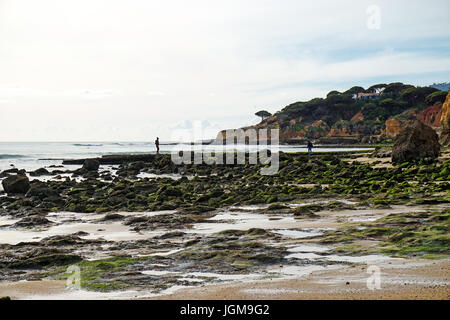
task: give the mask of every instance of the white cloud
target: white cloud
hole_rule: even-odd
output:
[[[149,91],[148,90],[147,95],[152,96],[164,96],[167,95],[163,92],[159,91]]]
[[[213,2],[206,0],[133,1],[109,0],[64,2],[55,0],[28,1],[0,0],[0,116],[15,119],[26,125],[18,132],[14,120],[0,127],[0,140],[32,139],[37,140],[144,140],[151,136],[169,136],[172,124],[182,120],[213,119],[221,129],[242,126],[254,120],[255,109],[266,109],[273,112],[292,102],[325,95],[328,91],[387,78],[400,81],[414,79],[413,83],[420,84],[450,80],[445,78],[450,70],[450,56],[448,41],[450,37],[450,4],[447,0],[413,1],[376,1],[381,9],[381,22],[379,31],[366,28],[366,8],[374,2],[366,0],[358,1],[235,0]]]

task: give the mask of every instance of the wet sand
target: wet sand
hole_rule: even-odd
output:
[[[214,274],[227,283],[218,284],[205,283],[200,286],[172,287],[168,290],[155,294],[145,290],[114,291],[109,293],[66,289],[65,281],[52,280],[34,281],[0,282],[0,296],[9,296],[14,299],[450,299],[450,260],[401,259],[378,255],[349,256],[333,254],[333,246],[317,244],[308,239],[326,229],[332,229],[346,222],[371,221],[393,213],[422,212],[441,205],[425,205],[415,206],[395,205],[388,209],[369,209],[329,211],[325,210],[318,213],[319,219],[299,219],[281,214],[257,212],[266,206],[244,207],[250,211],[245,212],[223,211],[210,218],[208,222],[198,222],[190,229],[185,230],[186,236],[211,235],[221,231],[233,229],[246,230],[256,226],[284,236],[282,242],[289,252],[285,259],[307,259],[311,263],[306,265],[278,265],[272,266],[261,273],[233,275]],[[151,237],[151,233],[141,234],[134,232],[120,222],[99,222],[105,214],[76,214],[77,220],[72,213],[58,213],[47,216],[55,223],[60,224],[43,231],[19,231],[33,234],[41,238],[48,235],[49,231],[59,227],[63,228],[61,233],[66,235],[68,226],[71,232],[84,230],[94,224],[93,235],[84,236],[88,238],[99,236],[94,229],[101,227],[103,231],[99,233],[104,237],[116,240],[123,239],[123,233],[135,240]],[[368,276],[367,263],[381,267],[381,290],[368,290],[366,283]],[[141,213],[120,213],[126,216],[137,215],[155,216],[168,213],[168,211]],[[172,254],[182,249],[176,247],[166,252],[151,253],[162,256]],[[359,240],[358,244],[369,247],[375,245],[376,241],[366,240]],[[5,230],[1,232],[3,242],[11,242]],[[324,265],[319,261],[340,262],[345,264],[333,265]],[[146,275],[156,271],[150,270],[141,272]],[[346,266],[345,263],[356,263],[361,265]],[[100,252],[93,251],[97,259]],[[190,281],[202,281],[189,277]],[[164,274],[174,272],[162,270]],[[210,277],[211,274],[197,275]],[[162,234],[163,230],[158,230],[157,234]],[[143,249],[137,252],[143,254]],[[151,249],[147,254],[155,251]]]
[[[267,299],[272,300],[347,299],[363,300],[368,299],[395,299],[406,300],[423,299],[446,300],[450,299],[450,260],[441,260],[437,261],[413,259],[397,263],[393,262],[380,265],[381,273],[381,289],[371,290],[367,288],[367,278],[371,275],[367,274],[367,266],[352,266],[329,270],[317,271],[303,277],[296,278],[246,283],[238,283],[223,285],[214,285],[180,290],[172,294],[155,297],[155,299],[195,299],[208,300],[212,299],[223,300],[250,300]]]
[[[367,288],[367,280],[369,276],[366,265],[334,268],[327,270],[314,271],[300,277],[291,277],[287,279],[272,279],[257,281],[236,282],[224,284],[182,288],[173,288],[168,294],[154,295],[136,291],[114,292],[108,293],[80,291],[67,289],[65,281],[51,280],[36,281],[6,282],[0,283],[0,296],[9,296],[13,299],[79,299],[83,298],[94,299],[157,299],[182,300],[186,299],[203,300],[250,300],[267,299],[271,300],[350,299],[360,300],[371,299],[397,299],[406,300],[422,299],[445,300],[450,299],[450,260],[429,260],[409,259],[400,261],[393,261],[377,264],[381,270],[381,289],[371,290]]]

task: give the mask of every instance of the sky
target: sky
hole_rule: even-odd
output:
[[[201,125],[203,138],[214,138],[219,130],[254,124],[260,119],[253,114],[263,109],[273,113],[294,102],[325,96],[331,90],[345,90],[355,85],[366,87],[376,83],[403,82],[421,86],[450,81],[450,0],[347,1],[325,0],[304,1],[296,0],[167,0],[163,1],[143,0],[0,0],[0,141],[153,141],[157,135],[164,141],[173,140],[174,132]]]

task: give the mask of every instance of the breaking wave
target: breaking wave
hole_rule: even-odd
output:
[[[12,159],[25,158],[28,157],[24,155],[20,155],[6,154],[0,154],[0,159]]]

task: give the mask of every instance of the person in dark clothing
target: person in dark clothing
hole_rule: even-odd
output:
[[[159,154],[159,137],[157,137],[155,141],[155,145],[157,149],[157,154]]]
[[[313,144],[312,143],[309,139],[307,145],[308,151],[308,155],[311,155],[312,153]]]

